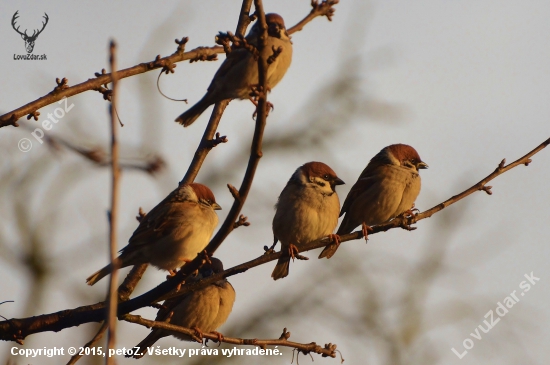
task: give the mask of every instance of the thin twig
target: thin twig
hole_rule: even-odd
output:
[[[147,268],[147,263],[142,265],[136,265],[132,267],[132,269],[118,289],[118,294],[119,302],[127,301],[129,297],[135,288],[140,279]],[[87,348],[91,347],[101,339],[106,331],[108,326],[105,320],[102,325],[94,337],[87,343],[83,347]],[[68,365],[73,365],[83,356],[78,354],[73,356],[67,364]],[[145,215],[140,207],[140,215]]]
[[[320,4],[317,0],[312,0],[311,4],[312,8],[311,12],[302,20],[294,26],[288,29],[288,33],[292,34],[298,31],[301,31],[306,24],[310,22],[315,18],[321,16],[326,16],[329,21],[332,21],[332,17],[334,14],[335,10],[333,6],[339,3],[339,0],[322,0]]]
[[[108,327],[107,322],[103,322],[102,326],[100,328],[94,337],[82,347],[87,348],[91,347],[97,343],[104,335]],[[83,357],[84,356],[79,353],[81,352],[77,352],[76,354],[72,356],[67,365],[74,365],[79,359]]]
[[[62,146],[68,150],[77,154],[100,167],[111,167],[111,156],[100,147],[92,147],[90,148],[82,147],[60,136],[50,135],[45,135],[44,140],[51,149],[56,150],[60,150]],[[137,170],[145,172],[149,174],[154,174],[159,172],[167,165],[161,156],[154,155],[147,157],[138,157],[136,158],[119,156],[119,164],[120,170]],[[33,127],[26,123],[21,127],[33,131]]]
[[[110,63],[111,73],[116,76],[112,78],[112,90],[110,114],[111,118],[111,159],[112,173],[111,208],[109,216],[110,244],[110,260],[112,269],[108,289],[109,290],[107,298],[108,305],[107,310],[107,325],[108,329],[107,344],[107,348],[110,350],[115,348],[116,342],[117,307],[118,296],[117,295],[118,270],[120,266],[120,262],[117,258],[117,233],[119,189],[119,176],[120,172],[118,162],[119,153],[118,142],[118,130],[117,119],[115,111],[117,98],[117,85],[116,68],[117,64],[116,59],[116,45],[114,41],[110,42]],[[114,364],[114,358],[109,356],[105,360],[107,365]]]
[[[285,328],[279,339],[243,339],[230,337],[223,335],[220,342],[238,345],[243,345],[258,346],[265,350],[267,346],[280,346],[294,348],[305,354],[312,353],[320,354],[324,357],[336,357],[336,344],[326,344],[324,348],[313,342],[306,344],[289,341],[290,336],[290,332]],[[148,328],[157,328],[164,329],[192,336],[196,336],[196,332],[192,329],[187,328],[168,323],[149,320],[136,315],[125,315],[123,318],[125,321],[142,325]],[[218,342],[221,337],[214,333],[202,333],[203,338]]]

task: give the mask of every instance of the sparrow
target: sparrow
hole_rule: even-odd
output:
[[[412,209],[421,188],[421,179],[419,173],[419,169],[427,169],[428,165],[422,161],[418,153],[413,147],[403,144],[394,144],[384,148],[369,162],[348,194],[341,209],[340,216],[345,215],[336,235],[350,234],[355,227],[362,224],[363,234],[366,240],[370,225],[382,224]],[[326,246],[318,258],[331,258],[339,247],[339,240]]]
[[[172,271],[182,266],[195,258],[197,254],[206,247],[219,220],[215,211],[222,209],[216,202],[214,195],[207,186],[195,183],[180,186],[173,191],[144,217],[130,238],[128,245],[121,250],[118,259],[120,263],[120,268],[140,264],[151,264],[160,269]],[[111,264],[109,264],[86,279],[87,285],[93,285],[112,271]]]
[[[206,93],[202,99],[175,120],[186,127],[190,125],[211,105],[226,99],[251,99],[251,87],[258,85],[258,63],[253,54],[245,48],[239,48],[231,51],[216,73]],[[272,57],[275,48],[283,51],[268,65],[267,74],[267,82],[269,91],[280,82],[290,65],[292,57],[292,45],[282,17],[274,13],[266,14],[266,20],[268,28],[268,35],[266,47],[262,50],[261,57]],[[257,46],[261,31],[260,25],[257,20],[246,37],[247,43]]]
[[[276,212],[273,220],[274,246],[279,239],[282,250],[287,250],[288,254],[284,253],[279,259],[271,275],[274,280],[288,276],[290,258],[308,259],[300,255],[296,256],[301,245],[328,236],[333,240],[339,240],[336,236],[332,234],[337,225],[340,206],[339,199],[334,187],[344,183],[329,166],[320,162],[309,162],[298,168],[294,173],[280,194],[276,207]]]
[[[214,331],[226,321],[232,310],[236,295],[233,287],[226,279],[222,279],[207,286],[179,297],[169,299],[163,303],[163,307],[158,312],[155,321],[161,321],[195,330],[201,339],[204,332],[215,332],[221,342],[223,335]],[[153,346],[161,338],[171,335],[183,341],[195,341],[189,335],[164,329],[154,328],[147,337],[135,346],[134,357],[139,359],[146,353],[145,348]],[[195,282],[223,271],[223,264],[218,258],[210,257],[211,264],[207,263],[202,266],[197,277],[188,279],[187,282]]]

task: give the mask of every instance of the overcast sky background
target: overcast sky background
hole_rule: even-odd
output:
[[[266,137],[299,131],[316,101],[326,97],[325,88],[348,72],[365,102],[345,120],[331,120],[335,127],[316,142],[317,147],[293,153],[266,154],[260,163],[252,191],[243,212],[253,225],[233,232],[216,255],[229,267],[259,256],[271,239],[272,206],[294,170],[306,161],[319,160],[329,164],[347,184],[338,189],[342,201],[369,159],[388,144],[403,143],[413,145],[430,168],[421,172],[423,188],[415,206],[424,211],[463,190],[493,171],[504,157],[510,163],[550,137],[550,4],[546,1],[386,1],[342,0],[331,23],[320,17],[293,35],[293,62],[284,79],[268,97],[276,109],[269,115]],[[375,257],[393,257],[392,261],[377,260],[376,265],[399,262],[383,268],[392,275],[380,274],[376,284],[391,291],[406,284],[407,268],[419,263],[442,221],[453,227],[452,234],[435,237],[448,244],[443,263],[454,276],[439,276],[423,299],[433,318],[422,331],[437,364],[518,363],[544,364],[549,357],[550,289],[549,203],[550,150],[537,154],[528,168],[521,166],[491,181],[493,196],[477,193],[418,225],[417,231],[394,230],[373,236],[366,247],[360,240],[340,247],[354,257],[364,259],[361,269],[368,273]],[[68,77],[70,86],[88,79],[107,65],[107,51],[110,38],[118,43],[118,67],[124,68],[175,52],[174,38],[189,37],[187,49],[213,45],[217,31],[235,30],[241,1],[149,1],[88,2],[50,1],[4,1],[0,16],[1,114],[8,112],[53,90],[56,78]],[[47,299],[37,304],[36,313],[24,313],[20,303],[30,296],[26,271],[4,258],[0,267],[0,301],[15,300],[0,307],[0,314],[7,318],[42,314],[92,303],[104,294],[106,280],[92,289],[85,286],[85,278],[107,262],[107,223],[104,215],[109,205],[109,173],[104,169],[78,184],[59,205],[50,207],[56,223],[49,253],[73,268],[55,267],[58,275],[49,282]],[[156,71],[121,80],[118,112],[125,126],[119,133],[124,144],[159,153],[167,160],[167,170],[156,178],[135,172],[125,173],[122,179],[120,247],[124,246],[137,224],[133,218],[141,205],[147,212],[174,188],[188,167],[211,110],[186,130],[172,120],[190,106],[165,99],[155,91]],[[239,185],[246,165],[248,147],[253,128],[253,107],[248,101],[233,101],[224,115],[219,130],[230,142],[212,150],[198,179],[217,178],[212,187],[225,217],[233,200],[224,185]],[[270,277],[272,263],[230,279],[238,293],[234,309],[225,328],[233,328],[254,309],[299,288],[307,296],[302,279],[314,275],[333,261],[317,260],[318,251],[309,253],[310,261],[292,263],[290,277],[275,283]],[[386,363],[363,333],[334,332],[304,306],[301,321],[277,321],[268,337],[277,338],[283,327],[288,327],[295,342],[337,343],[348,364]],[[81,129],[107,146],[109,132],[107,105],[99,93],[90,91],[69,99],[75,108],[46,133],[69,137]],[[203,95],[220,62],[178,63],[175,74],[161,77],[162,92],[174,98],[186,98],[193,104]],[[52,152],[32,138],[28,129],[8,127],[0,129],[0,173],[17,166],[30,166]],[[531,271],[540,280],[489,333],[484,335],[461,361],[450,351],[452,347],[463,352],[462,342],[484,319],[485,314],[514,291]],[[11,18],[18,9],[21,29],[38,27],[45,11],[50,21],[36,42],[34,54],[47,54],[47,61],[14,61],[13,54],[25,54],[24,43],[11,27]],[[82,346],[91,336],[82,327],[30,336],[25,343],[28,348],[48,346]],[[264,0],[265,10],[281,14],[290,28],[311,10],[308,0]],[[471,320],[444,321],[435,314],[450,309],[456,299],[472,303]],[[17,254],[19,245],[9,211],[1,209],[4,244]],[[133,346],[148,330],[123,322],[119,346]],[[136,293],[143,293],[161,281],[165,274],[150,268]],[[514,356],[500,357],[510,343],[505,331],[514,331]],[[39,205],[46,188],[39,182],[29,200]],[[284,349],[284,357],[264,359],[271,364],[289,364],[291,352]],[[22,138],[32,139],[32,151],[21,153],[16,144]],[[196,345],[165,339],[157,345],[187,347]],[[40,359],[33,363],[50,364],[66,362],[68,358]],[[325,293],[330,300],[342,300],[341,312],[347,312],[346,298]],[[340,360],[314,356],[316,363],[335,364]],[[58,106],[53,104],[40,110],[42,118]],[[13,343],[0,343],[0,354],[9,351]],[[0,191],[4,204],[11,199],[10,191]],[[72,158],[63,153],[57,157],[60,164]],[[399,318],[390,314],[387,319],[389,328]],[[32,361],[15,357],[16,364],[26,364]],[[92,237],[98,238],[93,245],[81,246]],[[80,288],[74,293],[63,292],[68,286]],[[55,181],[55,166],[46,181]],[[153,309],[141,312],[153,318]],[[136,362],[120,358],[119,364]]]

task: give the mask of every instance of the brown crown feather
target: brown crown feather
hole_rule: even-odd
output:
[[[193,183],[189,184],[192,188],[197,196],[198,200],[202,199],[213,202],[214,203],[216,202],[215,197],[212,191],[206,186],[202,184],[196,183]]]
[[[412,147],[408,145],[404,144],[394,144],[385,148],[390,151],[394,157],[400,161],[411,160],[415,159],[417,161],[422,161],[417,151]]]
[[[337,176],[335,172],[327,165],[321,162],[312,161],[304,164],[301,168],[304,173],[308,178],[315,177],[323,177],[324,175],[328,175],[332,178],[336,178]]]
[[[279,14],[273,13],[268,13],[270,14],[266,14],[265,18],[266,18],[266,24],[273,23],[277,24],[283,28],[285,28],[285,25],[284,20]]]

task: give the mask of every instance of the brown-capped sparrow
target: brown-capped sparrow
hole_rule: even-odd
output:
[[[214,77],[206,93],[202,99],[175,120],[186,127],[190,125],[211,105],[226,99],[251,99],[251,87],[258,85],[258,64],[252,53],[243,48],[232,50],[221,65]],[[276,49],[281,48],[282,52],[268,65],[267,74],[267,80],[268,90],[274,88],[282,79],[290,65],[292,57],[292,44],[286,30],[283,18],[277,14],[266,14],[266,20],[268,28],[268,37],[266,47],[262,50],[261,57],[271,57]],[[247,43],[257,46],[259,37],[261,33],[260,25],[257,20],[246,37]]]
[[[118,258],[121,268],[133,265],[148,263],[161,269],[172,271],[182,266],[195,258],[197,254],[206,247],[219,220],[215,211],[222,209],[216,202],[213,193],[207,186],[195,183],[180,186],[173,191],[144,217],[129,240],[129,244],[121,250],[121,254]],[[88,285],[93,285],[112,271],[111,263],[87,278]]]
[[[367,238],[369,226],[386,222],[412,209],[421,188],[421,180],[418,170],[428,168],[427,164],[422,161],[418,153],[413,147],[403,144],[394,144],[384,148],[369,162],[348,194],[341,209],[340,216],[346,214],[337,232],[338,236],[349,233],[358,225],[362,225],[363,235]],[[336,241],[326,246],[319,256],[328,258],[332,257],[338,248],[340,242]]]
[[[213,332],[217,334],[219,339],[224,338],[221,334],[214,331],[225,323],[232,310],[236,295],[233,287],[226,279],[222,279],[207,286],[179,297],[169,299],[163,303],[163,308],[158,311],[155,321],[160,321],[196,330],[198,338],[202,338],[202,333]],[[152,346],[161,338],[171,335],[183,341],[193,341],[192,337],[182,333],[158,328],[152,330],[147,337],[134,347],[134,358],[140,358],[147,352],[145,349]],[[223,264],[218,258],[210,258],[211,263],[205,263],[199,270],[197,277],[187,279],[188,283],[197,281],[223,271]]]
[[[333,240],[337,240],[333,232],[338,222],[338,215],[340,208],[339,199],[334,187],[344,183],[329,166],[320,162],[309,162],[298,168],[294,173],[281,193],[276,206],[276,212],[273,220],[274,246],[277,240],[281,241],[281,248],[283,255],[279,259],[272,275],[274,280],[288,276],[290,259],[295,257],[307,259],[301,256],[296,256],[301,245],[328,236]]]

